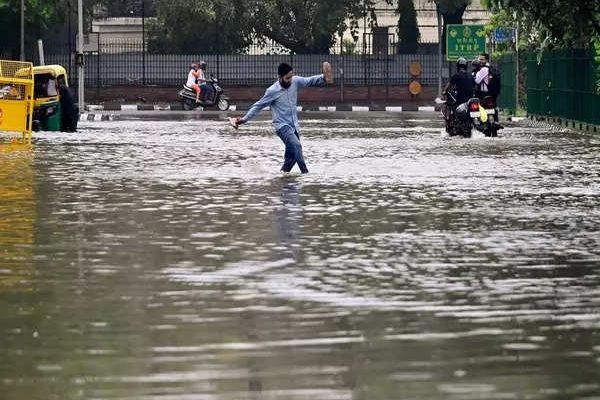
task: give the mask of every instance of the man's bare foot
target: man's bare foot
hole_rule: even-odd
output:
[[[239,117],[235,118],[231,117],[229,117],[229,123],[233,128],[238,129],[239,125],[240,125],[239,121]]]
[[[326,83],[329,84],[333,83],[333,76],[331,64],[328,62],[323,62],[322,68],[322,72]]]

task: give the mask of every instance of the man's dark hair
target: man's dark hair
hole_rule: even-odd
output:
[[[290,65],[286,63],[280,63],[278,67],[278,75],[281,77],[285,76],[287,74],[294,69],[293,68],[291,65]]]
[[[491,61],[490,60],[490,57],[488,53],[481,53],[481,56],[484,57],[487,62]]]

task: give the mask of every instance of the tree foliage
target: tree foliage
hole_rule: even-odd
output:
[[[77,30],[77,0],[25,0],[24,25],[25,52],[27,59],[31,59],[38,39],[42,39],[51,42],[73,40]],[[0,48],[0,55],[15,59],[19,58],[20,48],[20,14],[21,0],[0,0]],[[142,2],[145,1],[146,9],[151,14],[153,0],[87,0],[83,0],[83,16],[85,33],[89,32],[94,11],[100,6],[110,11],[108,16],[139,16]],[[72,25],[71,30],[72,39],[67,37],[69,21]]]
[[[257,34],[273,40],[285,47],[298,54],[317,53],[326,54],[335,42],[335,35],[343,32],[348,28],[352,29],[356,40],[357,25],[356,20],[361,17],[365,17],[371,13],[374,7],[374,0],[363,1],[349,0],[265,0],[257,2],[257,9],[254,27]],[[351,21],[349,27],[346,21],[348,17]]]
[[[569,48],[588,48],[600,35],[600,1],[595,0],[487,0],[494,11],[504,11],[515,20],[519,22],[519,26],[526,29],[530,36],[531,41],[536,42],[543,47],[547,45]]]
[[[42,0],[25,0],[25,11],[24,16],[25,20],[24,29],[24,34],[26,49],[32,49],[36,40],[45,38],[48,33],[62,28],[67,12],[68,2],[59,0],[51,2]],[[21,29],[20,18],[20,10],[21,4],[20,0],[0,0],[0,39],[0,54],[5,57],[9,57],[14,59],[18,59],[20,51],[20,33]]]
[[[156,19],[150,24],[148,48],[150,52],[193,54],[204,53],[210,54],[228,52],[234,53],[239,52],[251,43],[252,25],[256,4],[253,0],[197,0],[193,2],[186,0],[155,0],[155,11]]]

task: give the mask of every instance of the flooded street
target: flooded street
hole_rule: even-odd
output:
[[[280,175],[284,149],[266,116],[235,131],[222,119],[145,118],[81,123],[78,134],[37,133],[33,154],[0,154],[0,399],[220,400],[255,399],[300,400],[492,399],[600,399],[600,136],[538,127],[527,122],[509,123],[500,138],[443,138],[441,116],[431,113],[305,113],[300,114],[304,154],[310,174]]]

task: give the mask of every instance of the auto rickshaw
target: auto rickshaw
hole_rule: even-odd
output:
[[[32,127],[34,131],[42,130],[47,131],[61,131],[72,132],[76,131],[79,114],[72,95],[69,91],[68,86],[68,78],[65,69],[59,65],[33,66],[34,84],[34,109]]]

